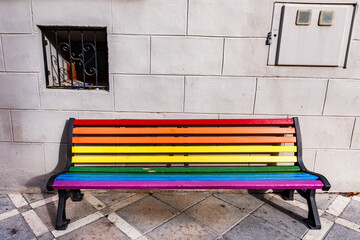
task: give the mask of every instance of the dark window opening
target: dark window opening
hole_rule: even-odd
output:
[[[40,27],[42,34],[42,38],[44,62],[45,71],[46,87],[51,88],[82,89],[109,89],[108,64],[108,53],[106,28],[93,28],[89,27],[85,28],[67,27]]]

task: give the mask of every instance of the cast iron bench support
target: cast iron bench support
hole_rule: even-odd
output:
[[[83,198],[83,194],[79,191],[81,190],[58,190],[58,197],[59,195],[58,204],[58,208],[56,222],[56,229],[59,230],[64,230],[67,228],[68,224],[70,221],[70,219],[66,219],[66,200],[70,197],[72,201],[77,202],[82,200]]]

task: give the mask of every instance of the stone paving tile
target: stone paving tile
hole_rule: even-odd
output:
[[[153,194],[154,197],[159,199],[167,203],[176,209],[181,210],[182,210],[203,199],[210,195],[208,194],[210,193],[202,192],[157,192]]]
[[[252,195],[248,194],[223,194],[219,193],[221,194],[214,194],[214,196],[221,199],[226,202],[231,204],[239,208],[242,212],[247,213],[248,213],[259,207],[262,204],[268,200],[271,199],[271,196],[267,194],[256,194]]]
[[[18,212],[22,213],[27,211],[31,209],[31,206],[30,205],[26,205],[17,209],[20,211]]]
[[[26,199],[28,203],[32,203],[37,201],[51,197],[57,194],[55,193],[42,193],[40,194],[22,194],[25,199]]]
[[[66,217],[72,221],[70,222],[73,222],[77,220],[93,213],[96,212],[96,209],[84,199],[82,201],[78,202],[74,202],[69,198],[66,202]],[[55,202],[51,202],[45,205],[43,205],[34,209],[37,214],[50,231],[54,230],[55,222],[56,222],[57,210],[57,206],[58,202],[56,200]]]
[[[115,203],[123,200],[135,194],[133,193],[118,193],[104,192],[101,192],[97,193],[92,193],[92,195],[99,199],[102,202],[107,206],[109,206]]]
[[[49,232],[46,233],[38,237],[37,236],[37,240],[50,240],[54,239],[54,236]]]
[[[210,227],[212,229],[219,233],[222,233],[233,225],[247,214],[243,212],[237,208],[223,201],[212,196],[208,198],[185,211],[188,214],[194,218]]]
[[[14,239],[14,240],[21,239],[31,239],[35,237],[35,236],[21,215],[17,215],[12,217],[11,217],[4,220],[0,221],[0,238],[1,240]]]
[[[360,232],[355,231],[346,227],[342,226],[338,224],[334,224],[333,228],[332,228],[324,239],[325,240],[340,240],[344,239],[349,240],[356,240],[360,239]]]
[[[10,210],[15,209],[15,206],[14,205],[6,194],[0,194],[0,214],[4,213]]]
[[[145,232],[153,228],[168,219],[175,215],[179,211],[158,200],[151,196],[148,196],[125,207],[120,209],[116,213],[120,216],[126,221],[141,231]]]
[[[109,207],[106,207],[100,210],[100,212],[105,216],[109,215],[111,213],[115,211],[113,210]]]
[[[326,210],[326,209],[336,197],[338,195],[336,194],[316,194],[316,198],[315,196],[317,206],[319,210]],[[294,199],[305,204],[307,204],[307,203],[306,199],[300,196],[300,194],[295,194],[294,197]]]
[[[337,217],[329,213],[326,212],[325,211],[321,217],[325,218],[333,222],[337,219]]]
[[[307,218],[308,213],[304,210],[294,206],[288,203],[284,200],[278,199],[273,197],[270,201],[265,204],[255,211],[252,215],[261,219],[267,221],[271,224],[292,234],[300,238],[306,233],[308,229],[304,223],[302,219]]]
[[[104,218],[100,218],[100,219],[85,226],[57,238],[59,240],[82,239],[90,239],[94,240],[113,239],[126,240],[131,239],[127,236],[111,223],[108,219]]]
[[[150,230],[142,239],[208,239],[297,239],[303,237],[308,230],[301,220],[307,216],[307,211],[289,202],[277,198],[273,198],[271,194],[248,194],[214,193],[212,197],[210,192],[163,192],[159,191],[140,199],[134,200],[119,206],[118,214],[131,225],[144,233]],[[21,215],[16,212],[28,211],[31,206],[27,205],[16,209],[12,202],[7,195],[3,194],[0,197],[0,213],[4,217],[9,212],[7,216],[15,215],[4,219],[0,221],[0,239],[35,239],[33,232]],[[349,203],[338,218],[325,211],[322,216],[322,221],[329,220],[331,225],[336,219],[336,223],[324,239],[360,239],[360,230],[356,231],[360,222],[360,202],[346,198]],[[102,218],[62,236],[57,239],[128,239],[130,238],[106,218]],[[73,222],[97,211],[87,200],[74,203],[68,198],[67,205],[67,216]],[[35,208],[35,212],[49,229],[53,231],[57,209],[57,200]],[[136,193],[127,193],[112,191],[90,193],[107,205],[123,203]],[[338,194],[316,194],[319,211],[327,209]],[[22,194],[28,203],[33,203],[56,194]],[[53,233],[48,232],[36,238],[40,240],[47,240],[54,239]],[[118,208],[106,207],[100,211],[106,216]],[[306,200],[295,194],[295,198],[306,205]],[[219,238],[217,236],[230,228],[232,229]],[[175,216],[179,211],[188,208],[185,212]],[[252,211],[254,211],[251,215],[243,218]]]
[[[280,229],[275,227],[264,220],[259,219],[252,216],[245,217],[245,219],[235,226],[228,232],[223,236],[223,239],[230,240],[235,240],[240,239],[245,240],[249,239],[250,240],[256,239],[257,240],[262,240],[262,239],[266,240],[270,239],[275,240],[279,240],[283,239],[285,240],[300,239]]]
[[[210,229],[205,226],[205,225],[198,222],[192,218],[183,213],[182,213],[169,221],[161,225],[149,233],[147,235],[154,239],[169,239],[173,240],[180,239],[178,240],[185,239],[197,239],[201,240],[202,239],[206,240],[215,239],[218,235]]]
[[[355,223],[359,225],[360,225],[360,201],[352,200],[339,217],[343,218],[347,220]]]

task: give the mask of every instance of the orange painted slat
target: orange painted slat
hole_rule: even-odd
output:
[[[80,143],[87,144],[85,143],[96,144],[139,144],[143,143],[148,144],[162,143],[167,144],[180,143],[203,143],[207,144],[228,143],[296,143],[296,137],[73,137],[73,143]]]
[[[144,134],[295,134],[295,128],[291,127],[286,128],[274,127],[245,127],[241,128],[237,127],[228,127],[224,128],[73,128],[73,134],[88,135],[115,135],[115,134],[119,135],[124,134],[128,135],[135,134],[133,135]]]

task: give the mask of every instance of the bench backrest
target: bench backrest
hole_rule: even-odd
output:
[[[241,164],[250,165],[274,165],[278,164],[292,166],[296,165],[303,166],[301,158],[301,139],[299,133],[299,127],[297,117],[287,119],[202,119],[180,120],[176,119],[164,120],[89,120],[69,119],[68,156],[67,169],[72,165],[87,165],[110,164],[119,166],[139,164],[144,165],[150,164],[154,166],[161,164],[176,166],[205,164],[209,166],[214,164],[228,166]]]

